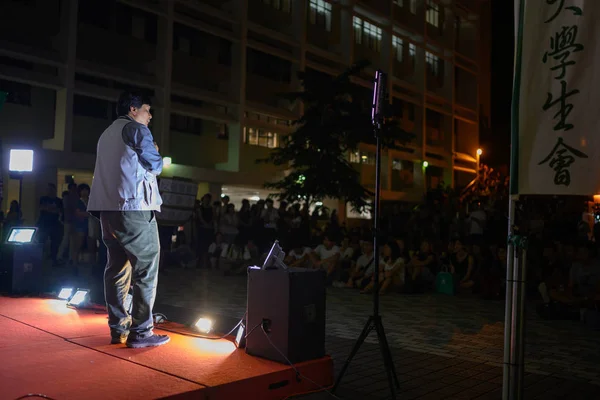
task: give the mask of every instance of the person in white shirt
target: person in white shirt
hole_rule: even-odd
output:
[[[469,235],[473,238],[478,239],[484,236],[485,229],[487,220],[487,216],[485,211],[481,207],[477,202],[473,206],[473,211],[471,211],[468,217],[469,227]]]
[[[296,244],[292,249],[287,255],[284,261],[284,263],[290,267],[294,267],[305,268],[308,266],[310,259],[310,254],[312,253],[312,249],[309,247],[304,247],[301,245]]]
[[[340,249],[340,257],[341,261],[347,260],[351,260],[354,255],[354,249],[351,245],[350,243],[350,239],[346,236],[342,241]]]
[[[356,288],[354,287],[362,288],[368,284],[370,280],[370,276],[372,275],[374,258],[373,243],[372,241],[364,241],[361,243],[362,253],[354,264],[351,272],[350,277],[346,283],[346,287],[351,288]]]
[[[327,273],[328,281],[339,265],[340,256],[341,256],[339,248],[326,234],[323,239],[323,243],[315,248],[310,257],[311,262],[314,269],[324,269]]]
[[[220,232],[216,233],[214,242],[209,246],[208,251],[210,263],[212,269],[219,269],[221,259],[226,252],[227,252],[228,246],[223,240],[223,236]]]
[[[266,207],[261,211],[260,217],[263,223],[264,229],[264,238],[266,243],[270,246],[274,241],[277,237],[277,226],[280,215],[279,214],[279,210],[275,209],[273,200],[269,198],[265,202]]]
[[[237,237],[234,243],[228,245],[225,251],[221,253],[221,262],[222,268],[225,272],[228,275],[242,271],[250,264],[252,258],[248,248],[241,237]]]
[[[405,279],[405,268],[406,262],[401,256],[401,251],[398,245],[395,241],[390,241],[383,247],[382,254],[379,265],[379,285],[380,283],[379,295],[384,294],[391,285],[399,288],[403,286]],[[374,288],[374,275],[372,271],[371,283],[360,293],[371,293]]]

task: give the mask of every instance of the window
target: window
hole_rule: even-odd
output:
[[[402,191],[406,189],[414,186],[414,162],[398,159],[393,159],[392,164],[391,187],[392,191]]]
[[[454,20],[454,28],[455,42],[457,46],[459,45],[459,41],[461,28],[461,20],[460,16],[456,16]]]
[[[394,4],[398,6],[403,8],[408,6],[410,13],[415,14],[416,14],[416,1],[418,0],[394,0]]]
[[[440,61],[439,57],[436,56],[431,53],[427,52],[426,53],[426,63],[431,74],[435,76],[439,76],[440,72]]]
[[[353,22],[355,41],[356,44],[362,44],[362,21],[359,17],[354,17]]]
[[[427,3],[426,18],[426,22],[435,27],[440,27],[440,18],[439,5],[435,2],[432,0],[428,0]]]
[[[284,11],[282,12],[290,13],[291,11],[291,0],[262,0],[264,4],[268,5],[277,10]]]
[[[190,55],[191,51],[191,46],[190,41],[188,38],[180,36],[176,36],[176,41],[175,50],[185,54]]]
[[[411,62],[413,66],[414,67],[416,59],[416,48],[415,44],[411,43],[410,42],[408,47],[409,53],[409,57]]]
[[[74,95],[73,104],[73,114],[79,116],[101,119],[109,119],[109,102],[95,98],[84,96],[78,95]]]
[[[279,146],[279,138],[277,133],[271,132],[267,132],[262,129],[250,128],[244,127],[243,133],[244,139],[244,143],[251,145],[253,145],[270,148],[275,148]]]
[[[409,11],[414,15],[416,14],[417,10],[417,5],[416,1],[418,0],[407,0],[409,4]]]
[[[393,46],[396,58],[397,61],[401,63],[403,60],[403,52],[404,50],[403,41],[401,38],[394,36],[393,39]]]
[[[394,97],[392,100],[392,116],[401,120],[403,118],[404,112],[404,103],[403,101],[399,99]]]
[[[362,153],[361,154],[361,163],[364,164],[371,165],[375,165],[376,161],[376,154],[368,152],[364,152]]]
[[[370,23],[365,21],[358,17],[354,17],[353,23],[355,35],[355,42],[358,44],[364,44],[369,48],[375,51],[379,52],[381,49],[382,29]]]
[[[134,15],[133,17],[132,15],[132,35],[133,37],[138,39],[143,40],[145,39],[145,32],[146,24],[145,20],[142,16],[138,15]]]
[[[320,26],[324,28],[328,31],[331,31],[331,27],[332,5],[324,0],[310,0],[309,7],[309,21],[311,24]]]
[[[217,138],[223,140],[228,140],[229,136],[228,127],[228,125],[224,123],[220,123],[222,124],[218,124],[217,129]]]
[[[408,111],[408,115],[409,121],[414,122],[415,120],[415,105],[412,103],[408,103],[407,106]]]
[[[228,39],[219,38],[219,44],[218,63],[222,65],[231,66],[232,62],[232,44]]]
[[[287,60],[250,48],[247,48],[247,72],[275,81],[287,83],[291,82],[291,62]]]
[[[198,135],[202,133],[203,129],[203,121],[202,119],[185,116],[177,114],[171,114],[170,123],[170,129],[176,131],[186,133],[196,134]]]
[[[351,152],[349,156],[349,159],[350,163],[361,164],[374,165],[376,161],[376,156],[374,153],[355,151],[357,152]]]
[[[9,103],[27,106],[31,106],[31,86],[25,84],[9,81],[4,80],[0,80],[0,91],[7,92],[6,102]]]

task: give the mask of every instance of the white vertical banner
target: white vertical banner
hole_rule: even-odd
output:
[[[513,162],[517,161],[517,177],[518,194],[589,195],[600,193],[600,23],[600,0],[516,0],[517,25],[517,51],[515,67],[515,97],[513,101],[513,151]]]

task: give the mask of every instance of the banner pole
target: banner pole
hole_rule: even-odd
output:
[[[511,196],[509,201],[508,220],[508,234],[507,257],[506,280],[505,311],[504,341],[503,396],[503,400],[510,400],[510,390],[513,385],[511,381],[512,349],[512,309],[514,274],[513,266],[514,262],[515,251],[512,239],[513,229],[515,217],[515,213],[516,199]]]
[[[519,171],[519,138],[521,79],[521,70],[523,47],[523,37],[526,0],[514,0],[515,8],[515,55],[513,89],[511,109],[511,146],[509,191],[510,195],[508,207],[508,232],[506,282],[505,311],[504,343],[503,400],[516,400],[518,391],[517,380],[514,374],[514,367],[517,362],[518,354],[517,350],[523,341],[523,332],[521,328],[517,330],[516,321],[515,309],[520,309],[519,299],[515,297],[515,290],[520,287],[515,287],[515,279],[521,275],[520,271],[524,266],[517,257],[520,252],[520,241],[514,237],[518,233],[515,227],[517,201],[519,197],[519,187],[518,183]],[[520,358],[523,364],[523,353]]]

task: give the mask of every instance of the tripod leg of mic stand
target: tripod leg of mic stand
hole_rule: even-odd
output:
[[[377,328],[377,333],[382,347],[382,351],[384,351],[384,362],[387,358],[388,366],[392,373],[395,385],[398,388],[400,388],[398,377],[396,373],[395,367],[388,342],[385,333],[383,325],[381,318],[379,318],[379,322]]]
[[[362,332],[349,355],[341,370],[331,391],[333,393],[335,393],[348,367],[352,360],[371,331],[374,327],[373,322],[373,317],[371,316],[364,327]]]
[[[393,360],[382,322],[380,315],[376,320],[375,323],[376,328],[385,368],[386,370],[389,385],[392,396],[392,399],[396,400],[396,388],[400,387]]]

